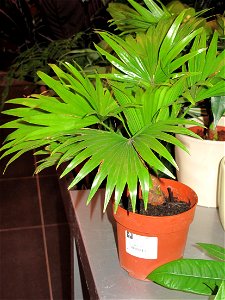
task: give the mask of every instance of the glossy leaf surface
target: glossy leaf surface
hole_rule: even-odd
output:
[[[206,251],[207,254],[213,257],[218,259],[223,260],[225,261],[225,248],[221,247],[217,245],[211,244],[201,243],[197,243],[197,245],[201,248]]]
[[[88,201],[90,201],[101,184],[105,181],[106,191],[104,208],[105,210],[113,192],[115,192],[116,207],[118,205],[122,194],[127,185],[130,192],[132,204],[134,210],[137,193],[137,184],[141,185],[146,205],[148,200],[148,193],[151,183],[149,168],[153,168],[173,178],[173,175],[160,159],[162,157],[177,168],[175,161],[164,143],[170,143],[186,150],[183,144],[173,136],[176,132],[193,136],[197,136],[182,125],[189,124],[194,122],[180,118],[173,114],[172,105],[176,106],[183,91],[183,79],[178,79],[174,85],[157,87],[147,90],[138,87],[131,89],[129,85],[120,83],[114,83],[111,90],[96,76],[94,83],[71,65],[67,64],[68,73],[53,65],[51,66],[58,76],[59,80],[54,79],[43,73],[38,73],[44,82],[50,86],[57,96],[34,95],[29,98],[21,98],[8,101],[9,104],[20,104],[22,107],[3,112],[18,118],[1,126],[4,128],[15,128],[1,148],[2,158],[8,155],[14,155],[9,160],[8,165],[25,152],[34,149],[39,153],[48,155],[39,164],[36,173],[54,164],[58,166],[65,162],[66,166],[62,176],[64,176],[78,166],[83,165],[70,187],[75,185],[91,172],[97,171],[92,186]]]
[[[184,73],[178,72],[179,68],[186,62],[204,50],[200,48],[197,49],[188,55],[180,57],[181,54],[190,43],[202,30],[202,28],[196,28],[187,24],[183,25],[184,12],[183,12],[175,18],[163,19],[158,22],[157,25],[150,27],[146,33],[138,33],[135,38],[128,36],[124,39],[110,33],[104,32],[98,32],[101,36],[115,52],[115,56],[96,45],[97,50],[121,73],[105,74],[105,77],[116,80],[134,82],[140,86],[148,87],[160,84],[169,85],[170,81],[173,76],[177,78],[185,75]]]
[[[173,261],[158,268],[151,273],[147,278],[153,281],[168,288],[173,289],[205,295],[210,295],[216,291],[217,287],[221,285],[225,280],[225,263],[216,261],[196,259],[181,259],[179,260]]]

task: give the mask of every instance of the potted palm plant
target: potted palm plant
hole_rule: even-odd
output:
[[[34,149],[36,155],[45,155],[39,162],[36,172],[53,165],[59,166],[65,164],[61,178],[81,164],[80,170],[68,188],[72,188],[90,172],[96,172],[87,201],[88,204],[100,186],[104,183],[105,191],[104,212],[111,199],[113,198],[115,217],[118,222],[118,236],[122,232],[122,238],[118,237],[118,245],[121,266],[127,270],[131,276],[144,280],[149,272],[163,263],[182,257],[190,223],[193,218],[197,200],[195,192],[185,185],[174,180],[160,178],[161,174],[174,178],[165,161],[177,168],[176,162],[166,146],[170,144],[186,149],[173,134],[184,134],[199,137],[187,128],[187,124],[197,124],[193,121],[185,119],[181,112],[183,105],[189,102],[187,80],[192,74],[185,71],[183,66],[192,58],[206,49],[201,48],[186,54],[182,52],[205,30],[193,23],[183,23],[186,11],[175,17],[167,16],[154,25],[145,33],[139,33],[135,36],[127,36],[125,40],[113,34],[102,32],[98,33],[114,51],[114,56],[98,46],[97,50],[117,69],[107,74],[97,74],[89,78],[78,68],[69,63],[64,63],[65,71],[54,65],[50,65],[58,78],[57,80],[42,72],[38,72],[39,77],[48,87],[54,91],[55,95],[36,94],[29,97],[9,100],[7,104],[14,104],[20,107],[2,112],[17,117],[13,121],[3,124],[1,128],[14,128],[1,148],[2,158],[11,154],[8,165],[25,152]],[[143,211],[169,207],[165,216],[158,211],[155,216],[141,215],[137,206],[143,206]],[[141,230],[142,217],[149,230]],[[128,208],[122,205],[125,196]],[[126,229],[123,219],[130,224]],[[180,206],[186,207],[180,212]],[[136,267],[141,266],[142,271]]]
[[[144,6],[132,0],[128,0],[130,5],[117,3],[110,3],[108,10],[113,18],[111,22],[124,35],[130,32],[145,32],[148,28],[169,16],[175,16],[184,9],[185,15],[183,27],[187,26],[204,26],[205,30],[196,38],[191,49],[187,49],[189,54],[198,49],[203,48],[208,49],[197,56],[192,56],[184,70],[195,75],[189,77],[187,81],[187,89],[184,96],[190,99],[190,104],[185,108],[184,113],[192,115],[192,113],[199,104],[205,103],[209,107],[208,112],[208,120],[213,116],[213,120],[209,124],[203,123],[208,129],[209,137],[213,134],[214,138],[199,140],[189,136],[176,135],[187,147],[189,153],[182,151],[179,147],[175,147],[175,160],[180,168],[177,174],[177,179],[191,187],[196,191],[199,198],[198,204],[203,206],[212,207],[217,207],[219,200],[217,196],[221,191],[217,191],[218,173],[220,163],[225,153],[225,146],[223,138],[224,126],[225,118],[221,118],[225,110],[225,77],[224,69],[225,65],[223,41],[223,34],[224,20],[222,16],[211,17],[209,23],[202,15],[207,12],[210,15],[210,10],[206,9],[198,12],[193,8],[186,5],[179,1],[172,1],[166,6],[162,5],[160,6],[150,0],[144,0]],[[192,129],[203,135],[204,128],[196,127]],[[218,132],[220,132],[220,137],[218,140]],[[183,56],[186,50],[184,48]]]

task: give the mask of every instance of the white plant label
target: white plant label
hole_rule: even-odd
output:
[[[156,237],[150,237],[138,235],[133,233],[126,230],[125,232],[126,248],[126,252],[134,256],[139,258],[150,259],[157,259],[158,251],[158,238]]]

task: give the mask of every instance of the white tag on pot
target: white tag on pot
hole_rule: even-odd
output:
[[[125,232],[126,248],[126,252],[130,254],[139,258],[150,259],[157,259],[158,249],[158,238],[156,237],[151,237],[138,235],[133,233],[126,230]]]

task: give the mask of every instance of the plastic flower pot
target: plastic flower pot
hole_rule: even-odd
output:
[[[175,147],[175,159],[178,165],[179,169],[177,173],[177,180],[191,187],[197,193],[198,197],[198,205],[209,207],[217,207],[218,205],[217,197],[218,193],[217,184],[218,186],[218,180],[219,166],[222,159],[225,155],[225,141],[199,140],[189,136],[179,135],[181,134],[175,136],[189,149],[189,154],[185,152],[177,147]],[[195,126],[190,128],[188,128],[197,133],[199,130],[203,130],[201,127]],[[224,131],[225,127],[224,126],[217,126],[218,130],[223,129]]]
[[[146,280],[147,275],[157,267],[172,260],[178,259],[182,257],[185,248],[189,227],[193,219],[195,210],[197,203],[197,195],[192,189],[185,185],[176,181],[167,179],[163,179],[161,185],[162,189],[167,196],[168,193],[167,188],[169,187],[173,193],[174,196],[183,201],[191,203],[191,207],[188,211],[172,216],[146,216],[130,212],[119,206],[117,211],[114,215],[117,225],[117,233],[119,258],[121,267],[127,271],[131,277],[142,280]]]

